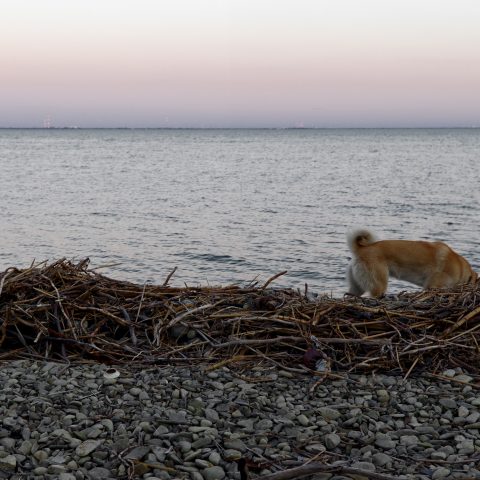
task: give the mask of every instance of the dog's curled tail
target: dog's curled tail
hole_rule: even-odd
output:
[[[349,248],[352,253],[354,253],[361,247],[369,245],[377,241],[377,240],[373,233],[366,229],[357,229],[350,231],[347,235],[347,243]]]

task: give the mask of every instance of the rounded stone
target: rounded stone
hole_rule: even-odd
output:
[[[336,448],[341,442],[341,440],[340,436],[335,433],[326,434],[323,440],[327,449],[331,450],[332,449]]]
[[[405,435],[400,437],[400,444],[408,447],[409,446],[417,445],[419,441],[417,436],[411,435]]]
[[[213,466],[205,469],[201,472],[205,480],[223,480],[226,476],[225,472],[223,468],[219,466]]]
[[[446,409],[457,409],[457,403],[454,399],[450,398],[440,398],[437,402],[441,405]]]
[[[436,468],[432,475],[432,480],[437,480],[445,478],[449,476],[451,472],[449,469],[441,466],[437,468]]]
[[[303,426],[307,426],[310,425],[310,421],[306,415],[302,414],[297,417],[297,421]]]
[[[75,475],[72,474],[67,472],[60,473],[58,480],[77,480],[75,476]]]
[[[372,463],[375,465],[382,467],[392,462],[392,458],[388,455],[382,452],[378,452],[372,455]]]
[[[0,459],[0,469],[7,471],[14,471],[16,468],[17,464],[17,460],[15,456],[13,455],[6,455],[5,457],[1,458]]]
[[[320,407],[319,412],[325,420],[334,420],[338,419],[341,415],[341,414],[338,410],[328,407]]]
[[[209,455],[208,460],[212,465],[219,465],[221,461],[221,457],[219,453],[216,451],[214,451]]]
[[[242,453],[240,451],[233,449],[226,449],[223,454],[223,457],[226,461],[230,462],[238,460],[242,457]]]
[[[75,452],[79,457],[82,457],[87,456],[98,448],[103,442],[103,440],[86,440],[77,446]]]
[[[396,444],[396,442],[386,435],[378,436],[378,434],[375,440],[375,445],[386,450],[389,450],[395,448]]]
[[[88,471],[88,478],[91,480],[101,480],[108,479],[112,477],[112,473],[107,469],[103,467],[94,467]]]

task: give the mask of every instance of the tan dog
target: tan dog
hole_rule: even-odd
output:
[[[347,243],[353,255],[347,273],[350,294],[361,295],[368,291],[374,297],[383,296],[387,289],[389,276],[415,284],[424,288],[445,288],[476,281],[477,275],[467,261],[443,242],[392,240],[377,241],[370,231],[363,229],[350,232],[347,236]]]

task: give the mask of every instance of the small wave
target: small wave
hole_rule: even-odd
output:
[[[261,210],[262,213],[266,213],[277,214],[278,212],[278,211],[271,209],[267,209],[269,208]]]
[[[198,254],[187,253],[186,256],[192,259],[199,260],[203,262],[214,262],[218,263],[239,264],[247,264],[246,260],[242,258],[235,258],[229,255],[219,255],[206,253]]]
[[[96,212],[92,212],[89,214],[93,216],[104,217],[108,217],[113,218],[118,217],[118,215],[117,213],[109,212],[100,212],[94,211]]]
[[[316,279],[316,280],[324,278],[324,275],[322,275],[317,271],[299,269],[297,270],[291,270],[288,272],[289,276],[296,277],[307,278],[312,279]]]

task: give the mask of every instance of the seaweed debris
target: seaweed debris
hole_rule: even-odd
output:
[[[100,361],[109,364],[204,364],[213,369],[224,365],[245,367],[276,365],[296,371],[307,371],[302,362],[305,352],[314,349],[324,368],[339,371],[376,370],[408,374],[415,369],[437,372],[446,367],[466,367],[473,373],[478,373],[480,362],[480,282],[448,290],[436,290],[401,294],[379,299],[346,296],[340,299],[312,296],[306,291],[273,288],[269,286],[279,273],[262,285],[207,287],[173,287],[168,285],[172,272],[163,285],[139,285],[109,278],[89,268],[88,258],[78,263],[62,259],[51,264],[43,263],[25,269],[9,268],[0,275],[0,361],[28,357],[78,362]]]

